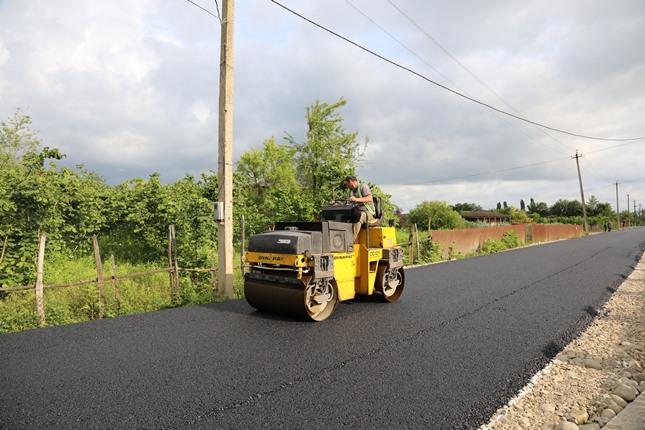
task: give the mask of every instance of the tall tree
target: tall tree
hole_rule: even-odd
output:
[[[586,204],[587,214],[588,212],[589,216],[593,216],[598,215],[598,213],[597,208],[600,202],[599,201],[596,197],[595,195],[591,195]]]
[[[313,204],[302,192],[302,187],[298,181],[295,163],[296,149],[288,146],[276,144],[273,137],[264,141],[262,150],[252,149],[242,154],[236,165],[235,182],[238,191],[235,195],[235,201],[238,215],[245,215],[245,224],[249,233],[256,233],[270,227],[275,221],[310,220]]]
[[[0,136],[0,170],[15,168],[25,154],[33,153],[37,153],[40,147],[41,141],[38,136],[38,132],[31,129],[31,118],[19,109],[15,112],[13,117],[1,123]]]
[[[305,111],[308,128],[306,142],[298,143],[294,137],[288,134],[285,138],[291,148],[296,149],[296,158],[298,178],[305,191],[310,197],[314,207],[319,207],[333,198],[334,190],[338,189],[343,185],[346,174],[353,174],[360,165],[368,140],[363,145],[357,142],[358,132],[347,133],[342,125],[343,119],[337,111],[341,107],[346,105],[346,99],[342,98],[337,102],[330,104],[317,101]]]

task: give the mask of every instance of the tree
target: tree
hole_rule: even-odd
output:
[[[30,126],[32,122],[30,116],[24,114],[21,109],[17,109],[13,117],[8,120],[1,123],[0,138],[0,170],[4,170],[17,167],[23,156],[30,153],[37,153],[40,147],[41,140],[38,137],[38,132],[31,130]]]
[[[595,207],[595,215],[600,216],[601,216],[608,218],[613,218],[615,215],[612,207],[610,203],[598,203]]]
[[[459,213],[461,213],[469,211],[479,211],[484,209],[481,206],[474,203],[458,203],[454,205],[453,204],[452,209]]]
[[[528,207],[528,213],[531,214],[536,214],[540,216],[541,217],[545,217],[549,216],[549,209],[548,205],[544,202],[540,202],[536,203],[533,198],[530,198],[530,203]]]
[[[356,142],[358,132],[348,133],[342,127],[342,118],[336,110],[348,103],[342,98],[334,104],[316,102],[306,110],[306,116],[308,128],[306,142],[298,143],[295,138],[288,134],[285,138],[288,143],[296,152],[297,177],[304,191],[310,198],[314,208],[319,208],[325,203],[332,200],[334,191],[340,189],[344,182],[345,176],[349,174],[354,174],[362,159],[368,140],[362,145]]]
[[[530,222],[530,219],[526,212],[522,210],[517,210],[514,206],[510,206],[502,212],[505,213],[511,217],[511,224],[525,224]]]
[[[522,198],[520,201],[520,209],[521,211],[525,211],[526,210],[526,206],[524,201]]]
[[[65,200],[70,198],[61,187],[62,182],[54,162],[45,167],[45,160],[51,158],[60,159],[64,156],[56,149],[42,148],[36,131],[30,130],[31,118],[18,109],[13,118],[2,122],[0,134],[0,238],[5,253],[0,263],[0,285],[10,281],[14,285],[22,285],[33,282],[35,271],[33,253],[38,241],[38,233],[43,232],[48,235],[48,248],[56,250],[63,248],[66,235],[75,234],[76,226],[69,224],[67,220],[70,212]]]
[[[109,226],[104,246],[106,252],[112,252],[129,261],[136,262],[147,262],[162,261],[167,247],[168,225],[173,223],[169,215],[170,207],[167,191],[161,182],[159,173],[153,173],[147,181],[141,178],[134,178],[112,188],[109,198]]]
[[[587,213],[589,216],[593,216],[598,215],[598,206],[600,203],[598,199],[597,199],[595,195],[591,195],[586,204]]]
[[[408,217],[409,224],[416,224],[421,229],[427,229],[429,219],[431,219],[433,229],[459,229],[465,227],[465,220],[444,201],[424,201],[411,210]]]
[[[299,144],[288,132],[285,137],[286,145],[277,145],[273,137],[265,141],[263,150],[251,150],[241,156],[236,168],[235,178],[236,184],[234,198],[239,214],[244,214],[248,232],[253,233],[267,228],[277,221],[286,220],[313,221],[319,217],[322,206],[331,201],[346,195],[345,176],[356,173],[366,149],[368,140],[361,144],[357,142],[358,132],[349,133],[344,130],[341,117],[336,110],[348,103],[342,97],[337,103],[330,104],[317,101],[306,109],[307,140]],[[374,196],[382,197],[385,222],[395,218],[394,207],[390,202],[391,196],[383,192],[377,185],[368,183]]]
[[[582,216],[582,204],[577,200],[571,200],[561,199],[554,203],[551,207],[549,212],[551,216],[558,217],[571,217]]]
[[[285,145],[277,145],[273,137],[264,141],[262,150],[251,149],[240,156],[240,160],[236,163],[235,181],[236,189],[240,191],[234,195],[238,215],[244,215],[246,228],[249,233],[257,233],[267,229],[277,221],[311,220],[314,204],[311,197],[303,194],[302,187],[298,181],[295,163],[296,149]]]

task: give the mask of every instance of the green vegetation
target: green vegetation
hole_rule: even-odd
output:
[[[523,200],[520,201],[520,209],[510,206],[506,202],[497,204],[497,208],[488,210],[508,215],[511,223],[516,224],[538,223],[549,224],[568,224],[583,225],[583,211],[581,202],[561,199],[550,206],[543,202],[536,203],[533,199],[530,199],[530,205],[525,205]],[[458,203],[451,205],[444,201],[424,201],[413,208],[407,216],[400,217],[402,226],[416,224],[420,230],[427,230],[429,220],[433,230],[450,229],[459,229],[477,227],[474,223],[467,222],[461,218],[461,213],[468,211],[475,211],[482,210],[481,206],[471,203]],[[601,232],[607,224],[611,224],[612,228],[616,228],[616,216],[609,203],[601,203],[593,194],[586,203],[587,218],[590,228]],[[639,224],[643,221],[638,214],[623,210],[620,215],[621,221],[633,225]]]
[[[571,200],[561,199],[549,206],[544,202],[535,202],[532,197],[528,206],[524,205],[525,209],[517,210],[515,207],[507,205],[498,211],[511,216],[512,223],[519,223],[577,224],[578,225],[583,225],[583,213],[582,204],[577,200]],[[605,225],[609,223],[616,229],[616,215],[609,203],[600,203],[596,197],[592,195],[586,203],[586,208],[588,223],[590,227],[601,231]],[[637,221],[633,214],[625,213],[621,213],[621,220],[626,220],[631,217],[632,223]],[[520,200],[520,208],[524,202]]]
[[[45,286],[96,278],[92,239],[97,234],[106,277],[111,275],[110,257],[115,256],[119,275],[168,267],[168,225],[175,226],[178,266],[183,269],[208,269],[211,265],[211,255],[217,255],[217,225],[213,219],[213,204],[218,194],[217,173],[210,171],[197,178],[190,175],[170,184],[163,184],[160,174],[154,172],[148,179],[134,178],[116,186],[107,185],[100,176],[82,166],[59,168],[56,162],[66,157],[58,149],[43,146],[37,131],[32,130],[30,117],[20,109],[0,127],[0,287],[34,286],[36,278],[36,252],[40,233],[46,234]],[[273,136],[265,139],[260,147],[242,154],[234,169],[235,242],[241,237],[241,217],[245,220],[246,236],[266,230],[276,221],[315,220],[322,204],[345,195],[344,178],[360,167],[369,141],[358,142],[358,133],[344,130],[339,110],[347,103],[342,97],[338,102],[330,104],[317,101],[306,109],[307,134],[302,142],[286,132],[281,145]],[[95,319],[100,313],[108,317],[219,300],[212,292],[210,273],[180,270],[180,290],[174,293],[170,290],[168,272],[120,280],[120,307],[116,302],[116,291],[112,282],[106,282],[105,302],[100,309],[96,284],[45,290],[45,312],[48,326]],[[461,218],[460,211],[483,209],[474,203],[460,203],[450,206],[447,202],[424,201],[405,215],[389,201],[392,197],[370,182],[373,194],[383,199],[385,225],[391,222],[398,226],[397,241],[405,245],[410,239],[409,227],[416,225],[420,232],[418,249],[414,249],[413,262],[433,262],[442,260],[442,247],[427,240],[429,222],[432,229],[457,229],[471,226]],[[521,204],[521,209],[499,204],[500,211],[510,215],[513,222],[582,223],[581,204],[560,199],[551,207],[531,200],[529,205]],[[33,290],[0,293],[0,333],[35,328],[37,324]],[[609,204],[600,202],[592,195],[587,206],[590,225],[604,225],[615,220]],[[485,243],[485,253],[518,246],[510,234],[499,243]],[[239,269],[235,272],[235,296],[242,297],[242,281]],[[632,215],[626,210],[621,219]]]
[[[482,244],[482,248],[480,254],[489,254],[506,250],[513,249],[519,247],[522,243],[518,235],[515,231],[507,231],[503,236],[501,240],[496,240],[488,239]]]
[[[2,123],[0,134],[0,287],[34,286],[36,277],[36,253],[40,232],[47,236],[44,285],[49,285],[96,278],[92,239],[97,234],[102,257],[105,277],[111,274],[110,255],[116,258],[118,275],[167,267],[168,225],[175,225],[178,266],[185,269],[208,269],[212,254],[217,255],[217,225],[213,219],[213,203],[218,193],[217,174],[209,171],[198,178],[188,175],[172,184],[163,184],[159,174],[154,173],[147,179],[135,178],[111,187],[99,176],[81,165],[74,169],[57,167],[56,161],[65,157],[58,149],[43,147],[37,132],[31,129],[31,118],[19,109],[13,117]],[[261,149],[252,149],[240,157],[234,171],[235,242],[241,237],[241,216],[245,218],[246,236],[268,229],[275,221],[315,220],[322,204],[345,194],[344,178],[359,168],[368,141],[357,142],[358,132],[345,132],[338,110],[347,103],[343,98],[332,104],[316,102],[306,110],[307,132],[305,140],[300,142],[287,133],[284,144],[278,144],[273,137],[266,139]],[[215,301],[209,273],[180,271],[180,291],[172,297],[168,273],[120,280],[120,308],[116,306],[113,282],[106,282],[105,305],[99,310],[97,283],[45,290],[45,312],[48,326],[95,319],[100,311],[105,317]],[[37,327],[33,289],[22,292],[0,292],[0,333]],[[371,183],[372,192],[383,199],[386,221],[398,221],[390,197]],[[234,291],[238,298],[243,294],[240,270],[234,274]]]
[[[427,230],[429,221],[432,229],[459,229],[466,228],[466,223],[459,213],[452,209],[447,202],[437,201],[424,201],[411,210],[408,216],[408,223],[415,224],[421,229]]]

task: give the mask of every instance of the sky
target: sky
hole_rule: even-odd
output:
[[[234,163],[246,150],[259,149],[269,137],[282,144],[287,133],[302,143],[306,138],[306,108],[318,101],[332,104],[345,97],[347,104],[338,110],[346,132],[358,132],[359,141],[368,141],[358,178],[377,185],[406,213],[425,200],[475,204],[493,210],[500,201],[519,208],[520,200],[553,203],[560,199],[581,199],[575,156],[577,152],[586,201],[593,196],[616,207],[616,190],[621,211],[645,203],[645,10],[643,0],[492,0],[488,1],[384,0],[247,0],[235,2],[233,141]],[[67,156],[59,166],[85,165],[112,185],[158,172],[165,183],[217,169],[219,65],[221,24],[217,16],[224,0],[0,0],[0,120],[7,121],[19,109],[29,116],[44,146],[55,147]]]

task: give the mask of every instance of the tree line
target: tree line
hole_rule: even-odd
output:
[[[35,253],[40,232],[47,234],[48,253],[57,253],[67,258],[78,258],[92,253],[92,236],[96,234],[105,255],[115,254],[120,260],[134,263],[163,262],[167,257],[167,228],[171,224],[175,225],[178,253],[182,267],[210,267],[210,253],[217,249],[217,225],[214,220],[213,206],[218,194],[217,172],[210,171],[197,178],[189,174],[174,183],[164,184],[159,173],[153,173],[148,179],[134,178],[112,187],[99,175],[78,164],[77,168],[59,167],[57,162],[66,156],[57,149],[44,146],[36,131],[32,129],[31,117],[19,108],[12,117],[2,122],[0,133],[0,286],[33,285],[35,278]],[[335,103],[317,102],[306,108],[307,134],[302,142],[287,133],[282,144],[273,137],[267,138],[259,149],[252,149],[242,154],[234,169],[235,238],[239,241],[241,230],[240,218],[244,216],[246,235],[266,230],[277,220],[316,220],[322,205],[345,193],[344,178],[356,172],[362,161],[369,140],[359,141],[357,132],[345,131],[339,111],[347,102],[343,97]],[[387,218],[393,218],[395,210],[388,194],[384,193],[374,184],[370,184],[374,194],[383,198]]]
[[[146,179],[134,178],[115,186],[109,186],[102,177],[79,164],[76,168],[60,167],[56,163],[66,157],[58,149],[45,146],[32,126],[31,117],[19,108],[12,117],[2,122],[0,133],[0,286],[33,285],[35,278],[35,252],[40,232],[47,235],[48,252],[72,259],[92,254],[92,236],[96,234],[105,255],[115,254],[121,262],[165,264],[168,225],[175,225],[179,263],[182,267],[210,267],[210,253],[217,249],[217,225],[214,220],[213,206],[218,194],[217,172],[209,171],[197,177],[188,174],[173,183],[164,184],[159,173],[153,173]],[[342,97],[336,103],[316,102],[306,108],[307,133],[302,142],[286,132],[281,144],[272,136],[265,139],[261,145],[242,154],[234,167],[234,237],[239,241],[243,216],[247,235],[269,229],[276,220],[318,220],[321,207],[331,200],[345,196],[344,178],[361,168],[369,139],[359,140],[357,131],[346,132],[339,110],[348,102]],[[459,216],[462,211],[482,209],[474,203],[459,203],[452,206],[446,202],[423,201],[405,215],[390,201],[392,197],[370,182],[373,194],[382,198],[386,222],[392,221],[404,228],[410,222],[425,230],[430,219],[434,229],[464,228],[469,225]],[[514,222],[553,222],[582,223],[582,210],[579,201],[560,200],[551,206],[531,200],[528,206],[522,201],[520,210],[506,204],[498,206],[499,211],[510,215]],[[592,222],[611,222],[614,218],[609,203],[599,203],[593,195],[587,205]]]
[[[569,224],[583,225],[583,209],[580,201],[561,199],[549,206],[544,202],[535,202],[532,197],[528,206],[521,200],[519,209],[504,202],[498,203],[496,208],[492,208],[487,210],[501,213],[510,216],[510,222],[517,224],[534,223]],[[431,229],[460,229],[474,227],[473,222],[468,222],[460,216],[464,212],[484,210],[480,205],[473,203],[459,203],[452,205],[444,201],[424,201],[413,208],[407,215],[403,216],[402,224],[416,224],[422,229],[427,229],[430,221]],[[617,219],[614,211],[609,203],[600,202],[593,194],[586,203],[586,209],[589,225],[598,229],[604,228],[607,224],[611,224],[615,229]],[[641,216],[632,214],[629,210],[620,213],[620,219],[633,225],[641,222]]]
[[[520,200],[520,209],[510,206],[504,201],[503,205],[498,202],[497,209],[501,212],[512,216],[516,214],[518,220],[528,220],[529,222],[544,223],[564,223],[581,225],[583,222],[583,208],[580,200],[574,200],[560,199],[550,206],[544,202],[535,202],[532,197],[528,205],[525,204],[524,200]],[[592,195],[585,203],[589,226],[604,226],[610,223],[615,226],[617,221],[616,214],[609,202],[600,202],[596,196]],[[632,214],[630,211],[624,211],[620,213],[620,220],[636,223],[640,221],[640,216]]]

